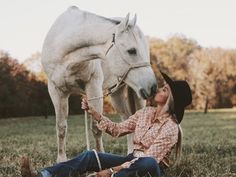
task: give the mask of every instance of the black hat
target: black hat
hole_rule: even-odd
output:
[[[180,123],[182,121],[184,113],[185,107],[191,104],[192,100],[192,96],[190,87],[188,83],[186,81],[182,80],[174,81],[168,76],[165,73],[161,72],[162,75],[167,84],[170,86],[172,95],[173,95],[174,103],[174,113],[176,117],[178,123]]]

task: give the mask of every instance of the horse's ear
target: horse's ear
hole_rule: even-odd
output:
[[[136,25],[137,20],[137,16],[136,13],[134,17],[129,23],[129,24],[132,28],[133,27]]]
[[[129,24],[129,19],[130,13],[128,13],[125,18],[126,19],[122,20],[118,27],[120,32],[122,32],[126,30],[128,28]]]

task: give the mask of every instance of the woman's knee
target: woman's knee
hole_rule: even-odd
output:
[[[88,151],[85,151],[74,158],[77,159],[81,159],[79,160],[84,159],[82,160],[87,159],[95,158],[94,152],[90,150],[86,150]]]
[[[159,168],[159,166],[156,160],[157,159],[155,159],[151,157],[144,157],[143,162],[144,163],[142,163],[144,168],[147,170],[153,170]]]
[[[87,150],[84,152],[90,154],[95,152],[92,150]]]
[[[94,151],[90,150],[86,150],[84,153],[85,155],[90,156],[94,156]]]

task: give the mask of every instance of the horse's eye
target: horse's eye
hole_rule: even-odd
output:
[[[136,49],[134,48],[132,48],[128,50],[128,53],[131,55],[136,55]]]

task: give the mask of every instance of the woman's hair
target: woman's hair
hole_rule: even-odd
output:
[[[178,125],[177,123],[179,132],[178,134],[178,138],[177,142],[175,146],[175,160],[174,165],[177,165],[180,161],[182,150],[182,140],[183,134],[182,129],[179,123]],[[173,115],[174,117],[175,118],[176,118],[174,112],[174,101],[173,96],[171,92],[168,93],[170,93],[167,99],[166,103],[163,108],[161,112],[161,114],[164,113],[169,113]]]
[[[182,142],[183,134],[182,129],[179,123],[178,126],[179,131],[178,136],[178,140],[176,144],[176,148],[175,159],[176,157],[174,165],[177,165],[180,161],[181,156],[182,152]]]
[[[176,149],[175,156],[175,161],[174,165],[177,165],[179,162],[181,157],[182,149],[182,140],[183,134],[182,129],[179,123],[178,125],[177,123],[179,131],[178,136],[178,140],[175,146],[175,151]],[[169,95],[165,104],[161,111],[161,114],[165,113],[169,113],[173,115],[175,118],[174,109],[174,101],[173,96],[171,92],[169,92]],[[152,106],[157,106],[157,104],[154,99],[156,97],[154,96],[153,98],[149,100],[149,105]]]
[[[174,101],[173,96],[171,92],[170,90],[169,95],[166,102],[161,111],[160,114],[168,113],[173,114],[174,112]]]

